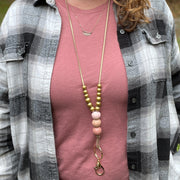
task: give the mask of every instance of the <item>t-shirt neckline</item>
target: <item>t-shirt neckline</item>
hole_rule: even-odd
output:
[[[96,8],[85,10],[86,9],[81,9],[77,7],[73,6],[69,4],[69,8],[72,12],[80,14],[96,13],[98,13],[104,11],[106,9],[107,9],[108,0],[103,4],[101,5],[96,7]],[[56,1],[57,6],[61,6],[65,8],[66,8],[65,0],[56,0]]]

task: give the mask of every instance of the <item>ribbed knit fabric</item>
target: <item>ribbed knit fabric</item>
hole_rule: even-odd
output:
[[[102,116],[102,128],[103,132],[101,138],[101,144],[104,154],[103,160],[101,162],[105,169],[105,173],[102,177],[96,176],[94,169],[96,163],[96,159],[93,152],[93,146],[95,142],[95,137],[92,132],[91,113],[86,104],[82,90],[82,86],[77,61],[75,54],[67,13],[64,0],[57,0],[57,5],[62,18],[62,30],[54,67],[51,85],[51,96],[54,126],[56,149],[60,178],[63,180],[128,180],[129,173],[128,172],[126,150],[127,118],[127,100],[128,94],[126,73],[123,60],[117,39],[116,24],[112,4],[111,4],[107,35],[107,38],[102,75],[102,106],[101,110]],[[85,83],[94,105],[96,101],[96,87],[98,82],[102,49],[105,23],[107,6],[108,4],[106,3],[96,8],[89,10],[82,10],[70,5],[70,12],[72,19],[77,46],[79,56]],[[79,23],[86,31],[91,31],[99,17],[101,18],[92,35],[88,37],[83,35]]]

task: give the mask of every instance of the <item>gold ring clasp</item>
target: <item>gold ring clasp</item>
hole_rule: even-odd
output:
[[[98,159],[96,166],[95,168],[94,166],[95,171],[98,176],[102,176],[105,172],[104,168],[101,164],[99,160]]]
[[[99,139],[100,141],[100,136],[97,136],[96,143],[94,146],[94,154],[97,160],[96,167],[94,167],[95,172],[98,176],[102,176],[105,172],[104,167],[101,165],[100,160],[102,160],[103,156],[103,152],[100,146]]]

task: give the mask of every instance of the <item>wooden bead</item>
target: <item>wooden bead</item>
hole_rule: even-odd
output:
[[[101,102],[96,102],[96,106],[100,107],[101,106]]]
[[[96,106],[95,109],[96,111],[100,111],[100,107]]]
[[[87,88],[84,84],[83,89],[84,90],[88,89]]]
[[[100,97],[101,97],[101,92],[97,92],[97,96]]]
[[[97,97],[96,100],[100,102],[101,101],[101,97]]]
[[[92,106],[90,109],[92,112],[96,109]]]
[[[99,135],[103,132],[102,131],[101,127],[97,127],[99,128],[93,128],[93,131],[94,135]]]
[[[91,108],[92,107],[92,103],[90,101],[87,105],[89,105],[87,106]]]
[[[99,83],[97,87],[100,88],[103,86]]]
[[[84,94],[85,98],[88,98],[90,96],[88,94]]]
[[[91,117],[92,115],[93,120],[97,120],[100,119],[101,115],[101,113],[97,111],[93,111],[95,112],[92,112]]]
[[[96,128],[101,126],[101,120],[99,119],[97,120],[93,120],[92,123],[93,126],[96,127]]]
[[[87,90],[83,90],[84,95],[85,94],[88,94]]]
[[[91,101],[89,97],[84,100],[88,103]]]

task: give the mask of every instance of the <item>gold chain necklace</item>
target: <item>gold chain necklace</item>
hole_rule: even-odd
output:
[[[88,31],[84,30],[84,29],[79,20],[77,14],[75,17],[80,27],[81,31],[83,34],[83,35],[88,36],[92,35],[98,24],[101,18],[103,13],[101,13],[96,21],[96,22],[91,31]]]
[[[72,22],[69,10],[69,6],[68,5],[67,0],[65,0],[66,4],[66,9],[67,7],[69,21],[72,34],[73,42],[76,56],[78,64],[80,74],[82,83],[82,87],[86,103],[92,113],[91,115],[93,120],[92,121],[93,128],[93,132],[96,137],[96,142],[94,146],[94,154],[97,160],[96,165],[94,168],[95,171],[97,175],[101,176],[103,175],[105,171],[103,166],[102,166],[100,161],[101,161],[103,157],[103,153],[102,149],[100,145],[100,136],[102,132],[101,125],[101,121],[100,119],[101,115],[100,111],[101,103],[101,95],[102,87],[101,83],[102,69],[104,57],[105,46],[106,42],[107,28],[109,16],[110,2],[110,0],[109,0],[108,5],[107,11],[105,28],[103,46],[102,50],[101,63],[99,77],[99,81],[97,87],[97,88],[96,107],[93,106],[87,90],[87,88],[84,82],[84,81],[80,64],[79,56],[78,56],[76,43],[73,29]],[[99,151],[100,155],[101,156],[98,156],[97,151]]]

